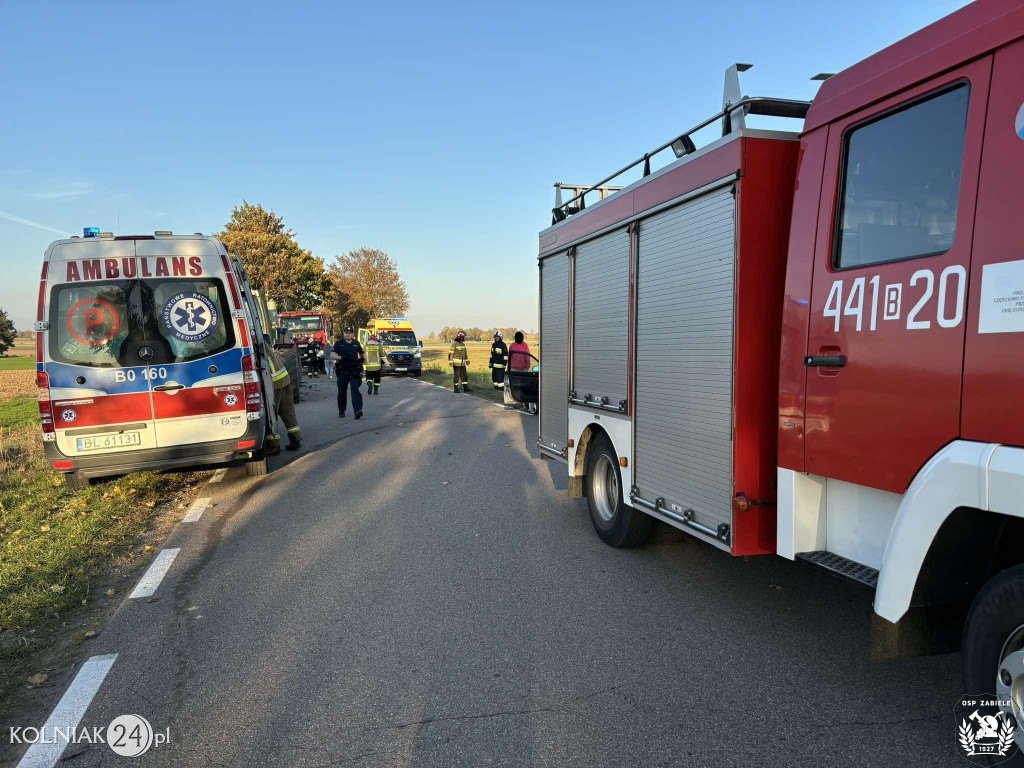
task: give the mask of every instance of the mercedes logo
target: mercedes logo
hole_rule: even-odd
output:
[[[139,357],[143,360],[149,360],[153,358],[155,354],[155,352],[153,348],[149,346],[142,346],[138,352]]]

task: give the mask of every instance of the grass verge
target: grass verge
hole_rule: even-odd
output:
[[[5,708],[7,695],[24,682],[24,677],[36,657],[60,643],[60,628],[76,612],[108,605],[113,591],[97,593],[96,585],[107,582],[115,570],[128,571],[145,562],[154,546],[141,543],[159,513],[184,504],[198,476],[191,474],[136,473],[96,484],[80,492],[69,491],[60,473],[54,472],[45,458],[41,443],[35,401],[29,397],[0,402],[0,712]]]

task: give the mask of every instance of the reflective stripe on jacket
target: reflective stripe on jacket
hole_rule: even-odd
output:
[[[264,348],[267,355],[270,367],[274,390],[279,390],[289,385],[290,381],[288,370],[280,357],[274,349],[265,343]]]
[[[364,369],[367,371],[375,371],[381,369],[382,346],[369,343],[364,347],[365,356]]]
[[[452,342],[449,353],[449,361],[452,366],[457,367],[466,366],[469,362],[467,349],[465,344],[460,342]]]

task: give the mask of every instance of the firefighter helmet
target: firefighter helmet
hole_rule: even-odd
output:
[[[455,340],[459,342],[461,342],[465,341],[466,337],[466,336],[465,332],[461,331],[459,331],[455,336]]]
[[[501,330],[496,330],[493,335],[498,339],[502,339],[503,338],[503,334]]]

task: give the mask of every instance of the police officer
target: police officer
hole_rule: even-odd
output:
[[[503,336],[502,331],[496,330],[494,334],[489,365],[492,372],[492,381],[494,389],[499,390],[504,390],[504,382],[508,360],[508,349],[503,340]]]
[[[365,358],[364,369],[366,373],[367,385],[367,394],[379,394],[381,379],[381,374],[383,347],[377,335],[373,334],[367,338],[367,343],[365,351]]]
[[[352,405],[355,412],[355,419],[360,419],[362,415],[362,395],[360,389],[364,358],[363,348],[355,338],[352,327],[344,327],[343,338],[336,342],[331,353],[331,358],[335,363],[338,391],[337,400],[339,417],[344,418],[346,409],[348,391],[351,390]]]
[[[297,450],[300,446],[302,435],[295,412],[293,394],[289,374],[283,362],[270,343],[269,335],[263,334],[264,350],[269,362],[274,391],[275,407],[278,415],[285,423],[289,440],[286,450]],[[276,455],[280,450],[280,436],[277,431],[276,423],[272,424],[267,420],[267,446],[269,455]]]
[[[469,364],[468,353],[465,343],[466,333],[459,331],[451,345],[448,356],[449,364],[453,367],[454,389],[454,393],[459,393],[460,382],[464,392],[469,392],[470,388],[468,384],[467,369],[467,365]]]

